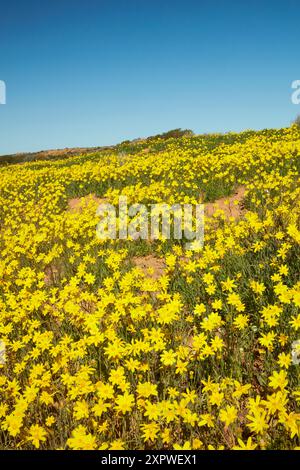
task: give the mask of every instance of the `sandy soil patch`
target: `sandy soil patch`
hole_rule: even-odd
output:
[[[148,256],[140,257],[134,257],[132,260],[135,266],[139,268],[143,273],[146,276],[156,280],[163,276],[165,273],[165,264],[163,259],[158,258],[151,255],[146,255]]]
[[[92,201],[98,204],[99,205],[102,203],[108,202],[106,198],[100,198],[93,194],[90,194],[90,195],[79,198],[73,198],[68,201],[68,211],[71,212],[81,212],[85,209],[90,205]]]
[[[221,210],[224,212],[226,219],[232,218],[236,219],[240,218],[244,212],[243,204],[243,200],[246,190],[244,186],[240,186],[237,190],[233,196],[224,197],[219,199],[214,202],[205,204],[205,213],[208,217],[212,217],[216,211]]]

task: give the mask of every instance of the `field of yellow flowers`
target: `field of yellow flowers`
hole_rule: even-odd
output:
[[[193,136],[121,144],[112,150],[52,161],[39,161],[0,167],[0,449],[296,449],[300,447],[300,188],[300,130],[293,126],[286,129],[223,135]],[[116,204],[120,195],[126,195],[130,203],[204,203],[216,209],[205,217],[205,238],[203,250],[188,252],[178,240],[100,240],[96,238],[97,210],[100,199]],[[234,199],[234,194],[242,188],[243,200]]]

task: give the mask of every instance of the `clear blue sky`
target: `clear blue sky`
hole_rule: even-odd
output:
[[[291,103],[291,82],[300,78],[300,6],[298,0],[254,0],[250,1],[190,0],[84,0],[19,1],[9,0],[0,4],[0,79],[7,83],[7,105],[0,105],[0,154],[43,149],[112,144],[123,140],[152,134],[178,127],[192,128],[196,133],[287,126],[300,111],[300,107]]]

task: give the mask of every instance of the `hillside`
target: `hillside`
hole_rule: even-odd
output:
[[[31,161],[56,160],[66,158],[93,152],[98,151],[105,149],[105,147],[93,147],[91,148],[70,148],[49,150],[45,150],[37,152],[24,153],[20,153],[8,155],[0,155],[0,165],[33,162]]]
[[[58,149],[48,150],[44,150],[36,152],[9,154],[11,155],[0,155],[0,166],[10,164],[23,163],[37,161],[52,160],[56,160],[64,158],[69,158],[75,156],[93,153],[94,152],[102,152],[108,150],[113,151],[134,149],[139,144],[147,142],[151,142],[156,139],[160,140],[166,140],[172,137],[178,138],[187,135],[193,135],[193,132],[189,130],[175,129],[164,133],[142,139],[143,138],[138,138],[131,141],[129,140],[125,141],[118,145],[91,147],[81,147]]]
[[[0,448],[18,449],[293,449],[300,446],[300,311],[300,185],[300,130],[296,125],[285,129],[223,134],[193,135],[185,130],[182,136],[155,136],[100,149],[81,149],[67,155],[58,153],[0,167]],[[187,249],[187,238],[149,236],[145,239],[98,239],[96,229],[101,217],[95,213],[100,204],[118,206],[120,196],[126,196],[128,204],[144,204],[149,211],[152,204],[204,204],[204,245]],[[138,215],[129,216],[130,222],[138,222]]]

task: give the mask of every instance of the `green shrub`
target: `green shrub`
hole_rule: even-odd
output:
[[[300,115],[298,115],[295,120],[294,122],[300,129]]]

